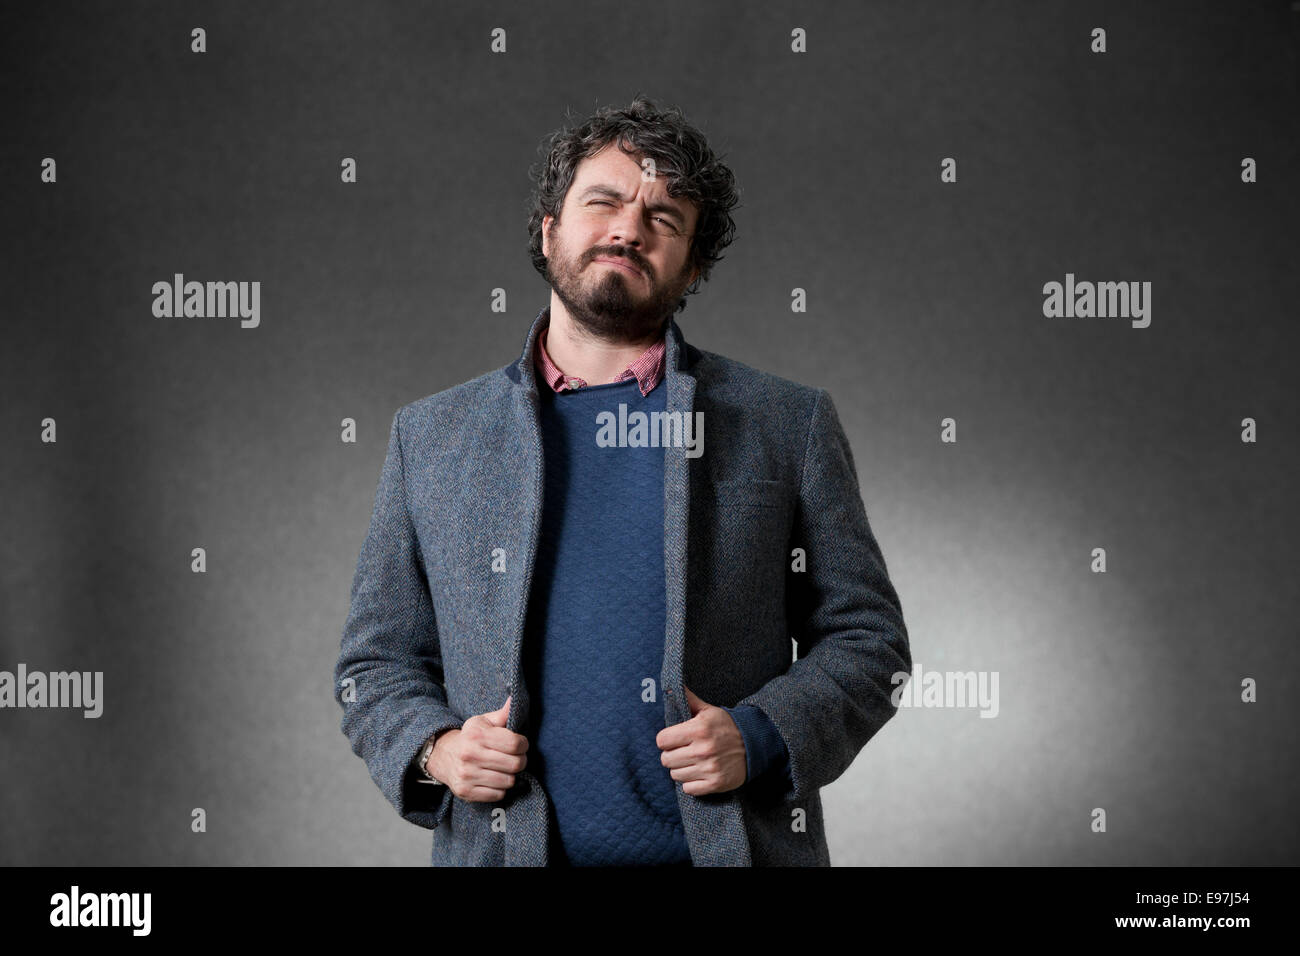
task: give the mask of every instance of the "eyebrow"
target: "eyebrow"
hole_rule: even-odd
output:
[[[592,195],[600,195],[605,196],[623,201],[620,193],[612,187],[604,184],[594,184],[583,190],[579,196],[580,200]],[[647,204],[647,210],[654,212],[662,212],[670,214],[678,220],[680,224],[685,225],[685,217],[678,206],[661,202]]]

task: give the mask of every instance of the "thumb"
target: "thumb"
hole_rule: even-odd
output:
[[[506,701],[501,707],[494,711],[488,712],[482,715],[492,726],[505,726],[508,718],[510,701],[512,695],[508,695]]]
[[[683,684],[691,714],[694,716],[709,705]]]

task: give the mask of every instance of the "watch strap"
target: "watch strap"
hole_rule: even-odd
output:
[[[422,779],[418,782],[442,785],[441,781],[437,780],[427,769],[427,762],[433,750],[434,745],[440,732],[436,732],[426,740],[417,757],[417,763]]]

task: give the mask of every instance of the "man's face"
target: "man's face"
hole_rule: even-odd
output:
[[[590,333],[611,342],[642,341],[657,334],[698,272],[687,263],[698,212],[693,202],[669,197],[664,178],[642,181],[642,166],[612,143],[579,164],[557,220],[547,215],[543,221],[543,253],[547,258],[547,278],[570,316]]]

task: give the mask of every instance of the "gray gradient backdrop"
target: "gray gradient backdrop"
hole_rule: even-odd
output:
[[[4,24],[3,214],[0,669],[105,671],[105,713],[0,710],[0,862],[12,864],[427,864],[431,833],[400,821],[347,746],[331,682],[352,581],[395,408],[513,361],[548,292],[526,255],[528,168],[549,130],[640,91],[685,110],[734,169],[744,192],[737,242],[678,320],[691,343],[832,393],[853,446],[867,509],[901,598],[920,667],[1000,672],[1000,716],[982,720],[974,710],[902,710],[824,794],[833,862],[845,864],[1276,864],[1297,862],[1296,406],[1292,391],[1297,293],[1297,15],[1288,3],[658,4],[116,3],[46,5]],[[154,319],[151,286],[178,271],[193,279],[262,282],[262,326],[244,331],[236,319]],[[1042,317],[1042,285],[1070,272],[1085,280],[1152,281],[1152,324]],[[1108,28],[1109,53],[1089,53],[1091,27]],[[358,159],[359,183],[339,183],[341,157]],[[1241,157],[1258,160],[1260,182],[1240,183]],[[208,53],[188,52],[194,25],[208,29]],[[959,183],[939,183],[939,162],[956,157]],[[58,184],[38,181],[43,157],[58,159]],[[489,53],[490,30],[507,28],[508,53]],[[58,444],[39,441],[43,417],[58,419]],[[791,28],[808,30],[808,53],[790,53]],[[343,417],[359,421],[358,443],[339,442]],[[1259,680],[1259,702],[1239,702],[1245,676]],[[1092,808],[1108,810],[1108,833],[1089,832]],[[1259,420],[1258,444],[1238,438],[1245,416]],[[792,288],[807,289],[809,312],[790,313]],[[946,416],[958,419],[958,444],[938,440]],[[208,573],[190,573],[194,546],[207,548]],[[508,290],[508,313],[488,310],[494,287]],[[1096,546],[1108,550],[1107,574],[1088,570]],[[208,811],[207,833],[190,832],[192,808]]]

